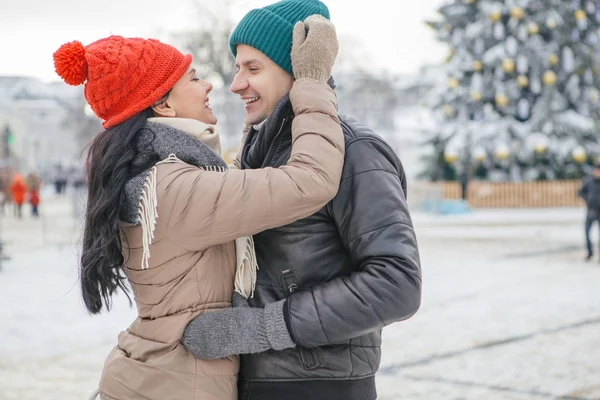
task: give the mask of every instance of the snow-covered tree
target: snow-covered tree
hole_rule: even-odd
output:
[[[526,180],[572,178],[580,177],[588,165],[600,161],[600,90],[600,0],[454,0],[439,8],[441,20],[427,22],[436,31],[438,39],[448,44],[451,51],[446,63],[439,67],[448,78],[430,93],[425,101],[439,123],[428,141],[434,151],[428,163],[428,176],[433,177],[456,175],[452,171],[490,180]],[[451,173],[443,173],[444,168]]]

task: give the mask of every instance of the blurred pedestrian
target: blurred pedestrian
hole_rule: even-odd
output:
[[[468,187],[470,179],[470,172],[468,168],[469,167],[464,167],[460,174],[459,175],[458,179],[460,184],[461,190],[461,197],[463,201],[467,201],[468,199]]]
[[[39,218],[39,212],[38,208],[40,200],[39,195],[39,191],[36,189],[29,191],[29,201],[32,207],[32,216],[37,218],[38,216]]]
[[[87,184],[86,180],[85,171],[83,167],[79,168],[74,168],[72,175],[72,186],[73,190],[71,191],[72,209],[72,215],[76,220],[80,220],[84,215],[85,206],[87,201]]]
[[[53,181],[55,189],[55,193],[58,195],[64,194],[66,191],[68,181],[67,176],[67,171],[62,164],[57,164],[54,169]]]
[[[596,165],[593,170],[593,175],[585,179],[579,192],[579,196],[585,201],[587,209],[585,223],[585,232],[587,251],[587,255],[585,259],[587,261],[591,260],[593,256],[593,247],[591,241],[590,232],[593,225],[597,220],[600,229],[600,166]]]
[[[27,188],[23,179],[21,175],[17,173],[13,176],[13,181],[10,187],[10,191],[13,204],[15,208],[14,209],[15,216],[22,219],[22,206],[25,200]]]
[[[28,190],[28,200],[31,205],[32,215],[34,217],[39,217],[39,211],[38,209],[40,201],[40,188],[41,184],[40,180],[38,176],[34,174],[29,174],[26,179],[27,186]]]
[[[30,189],[28,196],[29,200],[29,204],[31,204],[31,215],[36,218],[40,216],[40,214],[38,208],[40,204],[40,193],[38,189],[32,189],[31,191]]]
[[[3,174],[0,174],[0,215],[4,215],[6,205],[9,203],[11,196],[9,192],[8,178],[9,177]]]

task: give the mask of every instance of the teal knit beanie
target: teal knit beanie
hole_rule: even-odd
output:
[[[318,14],[328,19],[330,15],[327,6],[318,0],[283,0],[263,8],[251,10],[240,22],[234,30],[229,40],[230,50],[235,57],[237,53],[237,45],[242,44],[250,46],[262,52],[283,69],[293,76],[290,53],[291,53],[293,29],[297,21],[304,21],[309,15]]]

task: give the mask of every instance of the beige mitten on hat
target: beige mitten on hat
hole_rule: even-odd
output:
[[[327,19],[319,15],[311,15],[302,22],[297,22],[294,27],[293,36],[293,41],[291,54],[292,66],[296,81],[305,79],[325,82],[329,79],[338,51],[338,43],[334,25]]]

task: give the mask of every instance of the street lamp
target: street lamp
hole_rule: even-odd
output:
[[[11,148],[14,143],[14,135],[9,125],[5,124],[4,126],[2,138],[3,146],[3,158],[9,158],[11,153]]]

